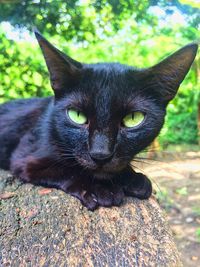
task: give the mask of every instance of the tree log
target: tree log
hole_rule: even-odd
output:
[[[127,198],[122,206],[110,208],[100,208],[92,213],[81,205],[79,201],[59,190],[53,189],[46,189],[28,184],[22,184],[11,176],[9,172],[0,171],[0,197],[1,201],[0,212],[0,266],[93,266],[127,266],[141,266],[145,267],[158,266],[182,266],[176,246],[164,214],[154,197],[144,201],[131,198]]]

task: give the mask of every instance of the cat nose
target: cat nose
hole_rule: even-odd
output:
[[[99,164],[104,164],[108,162],[112,159],[113,155],[113,153],[111,153],[108,151],[91,151],[90,154],[90,158],[91,156],[92,160]]]
[[[105,134],[100,132],[94,132],[94,133],[90,141],[90,146],[89,153],[92,160],[94,161],[98,164],[104,164],[109,161],[110,161],[113,156],[114,152],[114,148],[109,137]]]

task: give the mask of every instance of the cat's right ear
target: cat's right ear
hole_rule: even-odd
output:
[[[53,88],[55,95],[59,97],[59,96],[63,94],[61,93],[66,90],[69,85],[74,82],[77,81],[81,74],[82,64],[74,60],[63,53],[56,48],[51,44],[37,31],[35,31],[35,35],[41,48],[43,54],[50,74],[50,79],[52,88]]]
[[[162,61],[151,68],[148,69],[150,75],[154,86],[158,88],[158,91],[162,97],[163,100],[167,103],[172,100],[175,96],[180,85],[184,79],[190,68],[195,58],[197,51],[198,47],[198,43],[192,43],[183,47],[177,51],[166,58]]]

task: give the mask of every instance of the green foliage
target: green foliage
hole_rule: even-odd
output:
[[[176,188],[176,193],[182,196],[187,196],[188,194],[187,187],[185,186],[177,189]]]
[[[0,32],[0,40],[1,38],[0,47],[0,81],[1,79],[0,88],[0,102],[2,102],[18,98],[27,98],[31,96],[43,96],[47,95],[50,91],[50,89],[47,71],[40,51],[39,50],[38,46],[30,46],[30,44],[21,42],[17,44],[13,41],[6,38],[4,33]]]
[[[172,207],[174,202],[172,198],[169,195],[169,193],[166,188],[161,188],[163,189],[158,188],[160,189],[156,192],[156,198],[161,205],[164,209],[168,210]]]
[[[131,19],[135,21],[139,27],[143,24],[154,26],[157,26],[158,22],[157,18],[149,12],[149,7],[158,6],[162,8],[165,15],[174,13],[176,8],[186,15],[186,20],[195,28],[199,27],[200,19],[198,6],[193,0],[185,0],[179,1],[175,0],[171,1],[163,0],[142,0],[144,1],[136,0],[73,0],[63,1],[59,0],[55,1],[51,0],[14,0],[10,3],[5,3],[1,5],[0,14],[0,22],[5,21],[10,21],[11,24],[18,27],[25,27],[29,29],[35,26],[42,32],[48,31],[51,36],[55,34],[55,33],[65,35],[65,40],[70,40],[74,39],[78,41],[88,40],[93,41],[98,41],[99,37],[103,35],[108,36],[115,34],[118,30],[123,29],[126,24],[127,19]]]
[[[10,21],[11,24],[18,27],[25,27],[31,30],[34,25],[42,32],[47,31],[51,36],[56,34],[54,33],[65,35],[65,40],[72,40],[81,41],[86,40],[92,42],[98,40],[100,35],[104,35],[108,36],[112,33],[117,31],[123,27],[126,19],[131,17],[134,13],[134,18],[137,22],[142,20],[153,23],[152,22],[151,16],[146,16],[147,9],[150,5],[148,0],[142,1],[138,0],[134,1],[130,0],[74,0],[63,1],[42,0],[23,0],[19,2],[17,0],[12,3],[2,4],[0,11],[0,21]],[[137,13],[132,11],[137,9]]]
[[[180,91],[175,99],[169,104],[168,109],[168,113],[165,124],[160,136],[160,140],[163,146],[167,146],[169,144],[179,144],[183,143],[198,144],[197,113],[197,107],[199,99],[199,90],[198,86],[194,86],[191,82],[187,81],[189,82],[185,82],[183,86],[181,86]]]
[[[200,216],[200,207],[196,206],[195,207],[194,205],[193,210],[195,214],[195,215]]]
[[[196,216],[200,216],[200,207],[197,207],[197,206],[193,208],[193,210]],[[198,227],[196,231],[196,235],[199,242],[200,242],[200,227]]]
[[[197,228],[196,233],[199,243],[200,241],[200,228]]]

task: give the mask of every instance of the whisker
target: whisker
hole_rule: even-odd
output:
[[[143,170],[139,168],[140,167],[134,165],[131,163],[127,164],[131,167],[135,168],[133,169],[137,169],[142,172],[143,172]]]
[[[158,183],[152,178],[152,177],[148,179],[152,180],[155,185],[156,185],[159,192],[162,193],[162,191]]]

